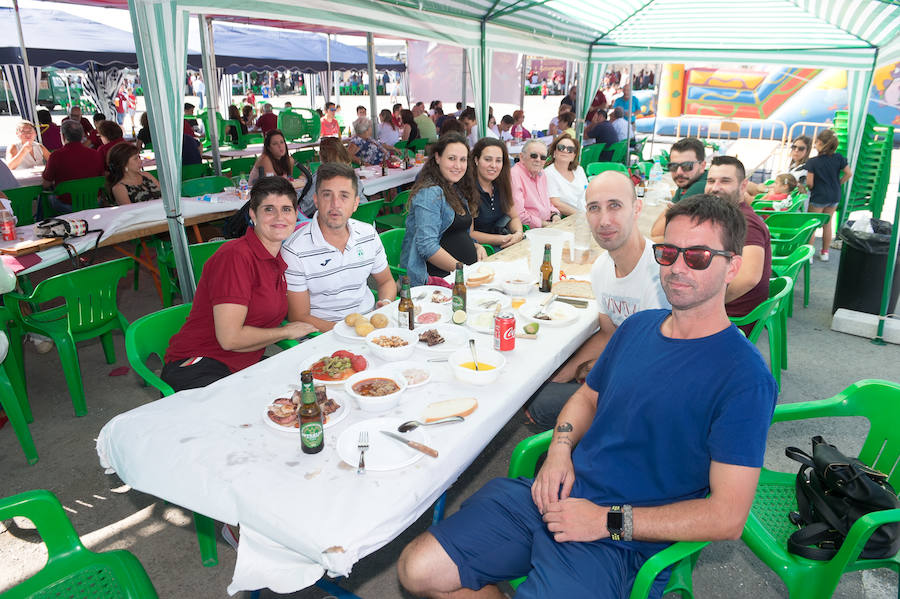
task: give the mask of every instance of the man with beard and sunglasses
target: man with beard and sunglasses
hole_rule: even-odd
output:
[[[545,461],[535,479],[495,479],[462,504],[460,510],[429,529],[404,549],[397,566],[401,585],[419,597],[504,597],[494,582],[528,576],[517,590],[517,598],[550,597],[626,597],[643,562],[673,541],[709,541],[739,538],[750,509],[764,457],[768,427],[776,401],[776,385],[758,350],[731,324],[725,310],[725,290],[740,269],[745,222],[737,207],[708,194],[687,198],[667,212],[663,243],[652,246],[671,310],[646,310],[630,316],[617,330],[585,382],[565,405],[557,421]],[[649,597],[660,597],[669,577],[665,572],[654,581]]]
[[[651,241],[642,236],[637,223],[643,204],[636,196],[633,183],[627,175],[616,171],[606,171],[592,179],[585,192],[586,214],[594,239],[599,246],[608,251],[597,259],[591,269],[590,280],[598,305],[598,330],[566,362],[548,383],[543,386],[525,412],[527,418],[543,430],[553,427],[564,404],[581,385],[596,361],[603,352],[615,330],[631,315],[642,310],[670,307],[660,284],[658,266],[654,260]]]
[[[706,180],[707,176],[706,172],[705,149],[703,144],[698,138],[688,137],[680,140],[673,145],[670,150],[670,158],[667,167],[677,188],[672,200],[676,204],[686,197],[705,192]],[[665,225],[664,216],[662,213],[651,228],[650,237],[655,241],[661,240]]]
[[[742,253],[742,265],[736,277],[728,286],[725,297],[727,315],[733,318],[739,318],[748,314],[769,297],[769,280],[772,275],[772,253],[770,233],[762,218],[755,213],[745,198],[747,183],[745,169],[741,161],[731,156],[719,156],[713,158],[706,180],[706,192],[730,203],[739,208],[745,219],[747,230],[746,237]],[[755,323],[751,323],[740,327],[745,334],[749,335]]]

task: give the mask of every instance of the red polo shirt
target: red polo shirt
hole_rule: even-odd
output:
[[[71,142],[66,144],[61,148],[51,153],[42,175],[43,179],[57,185],[65,181],[100,176],[104,174],[105,166],[99,153],[95,150],[88,148],[79,142]],[[63,203],[71,203],[71,199],[68,194],[58,197]]]
[[[256,124],[263,134],[267,133],[270,130],[277,128],[277,115],[273,113],[265,113],[259,117]]]
[[[105,169],[107,163],[107,156],[110,149],[114,146],[125,141],[124,138],[118,138],[100,146],[97,150],[101,157]]]
[[[194,357],[209,357],[226,364],[233,373],[259,362],[265,349],[248,352],[229,351],[222,348],[216,337],[213,306],[225,303],[243,305],[249,307],[244,325],[262,328],[275,328],[286,318],[288,309],[285,273],[287,266],[280,254],[273,256],[267,251],[251,226],[243,237],[224,244],[206,263],[196,291],[191,311],[182,329],[172,337],[165,358],[166,363],[185,360]]]

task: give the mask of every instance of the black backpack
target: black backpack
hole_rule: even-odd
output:
[[[791,522],[802,527],[788,538],[788,550],[796,555],[815,560],[830,560],[836,555],[853,524],[861,517],[871,512],[900,508],[900,502],[886,475],[865,465],[857,459],[844,456],[837,448],[825,442],[820,435],[812,438],[812,457],[795,447],[787,447],[785,454],[802,464],[796,478],[796,494],[798,511],[790,514]],[[863,559],[887,558],[896,554],[900,548],[900,522],[883,524],[873,532],[860,554]]]
[[[223,228],[223,236],[227,239],[235,239],[243,236],[250,224],[249,208],[250,204],[248,200],[242,207],[225,221]],[[296,166],[306,178],[306,183],[303,188],[298,194],[298,198],[304,197],[312,185],[313,178],[312,174],[306,165],[298,164]]]

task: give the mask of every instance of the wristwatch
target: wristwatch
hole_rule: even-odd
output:
[[[633,529],[632,510],[632,506],[627,504],[622,505],[614,505],[610,507],[607,516],[607,529],[613,541],[631,541]]]

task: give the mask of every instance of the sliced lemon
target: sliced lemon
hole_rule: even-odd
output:
[[[456,324],[462,324],[466,322],[467,316],[466,312],[463,310],[456,310],[452,316],[452,321]]]
[[[534,322],[524,325],[523,329],[526,334],[536,334],[539,329],[539,323]]]

